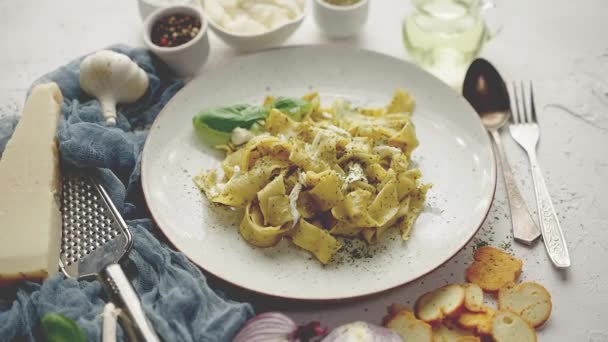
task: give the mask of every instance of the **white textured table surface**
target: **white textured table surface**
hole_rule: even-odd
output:
[[[545,285],[553,296],[554,307],[551,319],[540,332],[540,341],[608,341],[608,42],[605,35],[608,30],[608,0],[564,1],[498,0],[498,6],[491,14],[491,22],[503,26],[497,37],[486,45],[482,54],[496,65],[507,80],[534,80],[542,137],[538,150],[541,163],[568,241],[573,265],[568,271],[559,272],[552,268],[541,243],[530,249],[514,243],[511,248],[514,254],[524,260],[523,280],[536,280]],[[140,36],[141,24],[135,1],[115,0],[92,1],[76,0],[41,1],[29,0],[0,0],[0,71],[0,116],[20,111],[29,84],[36,78],[75,57],[117,42],[143,46]],[[288,312],[300,322],[319,320],[330,326],[356,320],[379,323],[387,305],[394,302],[412,305],[414,300],[424,292],[449,282],[462,282],[464,269],[471,259],[474,242],[437,270],[413,283],[379,295],[347,303],[312,305],[276,303],[272,305]],[[370,23],[359,37],[339,42],[331,42],[321,36],[311,16],[286,44],[308,44],[325,43],[358,46],[407,59],[401,36],[401,21],[409,10],[407,0],[372,0]],[[506,195],[500,178],[495,203],[477,238],[497,245],[510,240],[510,226],[506,210]],[[526,157],[509,136],[503,134],[508,156],[530,206],[535,207]],[[211,36],[212,52],[206,69],[228,61],[239,55]],[[266,298],[256,298],[256,302],[265,302]]]

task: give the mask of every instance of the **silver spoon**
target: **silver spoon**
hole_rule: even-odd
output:
[[[493,138],[502,169],[506,187],[510,209],[513,235],[515,240],[525,244],[530,245],[542,234],[533,219],[515,181],[501,142],[499,131],[509,120],[511,113],[508,91],[504,82],[497,70],[485,59],[479,58],[472,63],[467,71],[463,85],[463,95],[474,108],[479,115],[483,124]]]

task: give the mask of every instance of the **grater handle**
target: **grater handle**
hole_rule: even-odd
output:
[[[160,342],[160,340],[146,317],[140,301],[137,295],[119,264],[113,264],[106,267],[100,275],[103,281],[110,289],[115,298],[127,316],[127,319],[130,323],[126,330],[134,329],[136,334],[139,338],[132,339],[137,341],[156,342]]]

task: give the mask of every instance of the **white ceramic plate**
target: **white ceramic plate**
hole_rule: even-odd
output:
[[[266,51],[241,58],[230,64],[205,73],[192,81],[169,102],[153,124],[142,156],[142,183],[147,202],[155,220],[169,240],[195,263],[207,271],[231,283],[261,293],[296,299],[315,300],[342,299],[366,295],[386,290],[411,281],[433,270],[456,254],[476,234],[488,211],[495,191],[496,169],[490,141],[477,116],[465,100],[435,78],[407,62],[368,51],[339,47],[294,47]],[[195,134],[192,125],[192,116],[205,107],[242,103],[260,103],[266,94],[300,96],[315,88],[326,102],[339,95],[361,105],[386,105],[397,87],[403,87],[411,92],[417,101],[413,118],[420,143],[413,157],[423,172],[423,181],[433,183],[426,208],[415,225],[410,239],[405,243],[393,234],[360,259],[356,258],[358,248],[352,248],[338,255],[335,261],[325,267],[288,241],[283,241],[273,248],[263,249],[250,246],[239,235],[238,226],[242,213],[210,204],[193,184],[192,177],[202,170],[217,167],[223,156],[201,143]]]

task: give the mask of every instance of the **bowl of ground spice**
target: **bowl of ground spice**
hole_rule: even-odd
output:
[[[151,51],[168,65],[179,77],[188,77],[194,75],[206,61],[210,50],[207,30],[208,25],[200,7],[194,6],[179,5],[160,8],[150,14],[144,22],[143,38],[146,45]]]

